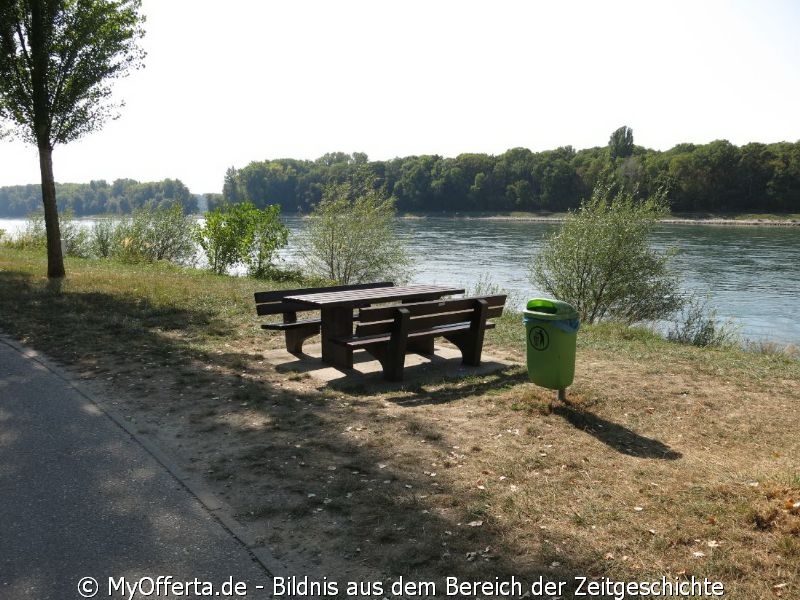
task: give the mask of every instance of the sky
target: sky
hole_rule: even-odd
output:
[[[328,152],[365,152],[372,161],[430,153],[450,157],[469,152],[499,154],[517,146],[539,151],[570,145],[577,149],[606,145],[612,131],[624,125],[632,127],[635,144],[662,151],[684,142],[702,144],[721,138],[736,144],[800,141],[800,3],[795,0],[381,0],[143,0],[145,67],[114,83],[114,99],[125,103],[118,118],[80,140],[54,148],[55,181],[80,183],[127,178],[145,181],[180,179],[195,193],[221,192],[225,169],[276,158],[316,159]],[[19,141],[0,140],[0,186],[39,183],[37,150]]]

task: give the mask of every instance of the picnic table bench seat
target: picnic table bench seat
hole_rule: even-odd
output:
[[[309,338],[320,333],[321,321],[319,316],[301,319],[297,317],[297,312],[308,312],[315,309],[286,299],[287,296],[305,294],[355,290],[388,287],[394,286],[393,282],[376,282],[371,283],[292,289],[258,292],[254,294],[257,315],[261,316],[281,314],[283,318],[282,322],[273,322],[261,324],[262,329],[280,331],[285,332],[285,342],[287,351],[293,354],[301,354],[304,341]]]
[[[380,307],[363,308],[359,310],[355,334],[334,341],[353,350],[363,349],[380,361],[385,379],[392,381],[402,381],[405,355],[412,352],[427,355],[433,355],[435,337],[443,337],[459,348],[464,364],[474,366],[480,365],[485,330],[493,328],[495,324],[487,320],[501,316],[507,295],[492,295],[451,300],[440,300]]]

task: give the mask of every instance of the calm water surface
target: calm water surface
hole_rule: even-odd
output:
[[[741,336],[751,339],[800,344],[800,227],[732,227],[684,225],[666,225],[659,228],[653,238],[654,247],[672,246],[679,250],[673,261],[682,278],[684,290],[710,294],[712,304],[721,320],[730,319],[738,328]],[[528,266],[533,255],[540,247],[544,236],[555,227],[551,224],[522,221],[485,220],[439,217],[421,219],[403,219],[396,222],[397,233],[408,245],[418,262],[413,282],[458,284],[468,289],[480,282],[490,282],[512,293],[517,306],[521,307],[528,298],[545,295],[528,280]],[[291,231],[289,247],[281,253],[288,263],[294,262],[296,243],[305,230],[302,218],[290,216],[283,218]],[[11,232],[18,231],[23,225],[23,220],[0,220],[0,228]]]
[[[731,227],[691,225],[665,225],[658,228],[652,243],[657,248],[674,247],[679,251],[673,261],[682,278],[684,290],[710,294],[710,305],[715,308],[720,319],[733,321],[741,336],[755,340],[772,340],[784,343],[800,344],[800,227]],[[539,222],[430,217],[423,219],[402,219],[397,222],[397,231],[418,260],[414,281],[420,283],[455,283],[470,289],[480,281],[489,281],[512,293],[519,308],[530,298],[545,295],[528,280],[528,268],[532,257],[540,248],[544,236],[557,226]],[[296,240],[304,228],[301,218],[287,216],[286,221]],[[287,260],[292,261],[292,238],[285,254]]]

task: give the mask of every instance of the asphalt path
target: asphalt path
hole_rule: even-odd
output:
[[[270,575],[249,549],[128,431],[124,429],[64,375],[19,346],[0,337],[0,600],[95,598],[189,598],[206,596],[260,599],[269,597]]]

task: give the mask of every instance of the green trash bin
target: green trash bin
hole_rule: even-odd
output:
[[[526,328],[527,348],[527,363],[529,378],[533,383],[543,387],[560,391],[560,397],[567,386],[572,384],[574,377],[577,332],[579,328],[578,314],[573,306],[565,302],[549,299],[532,299],[527,303],[523,319]]]

